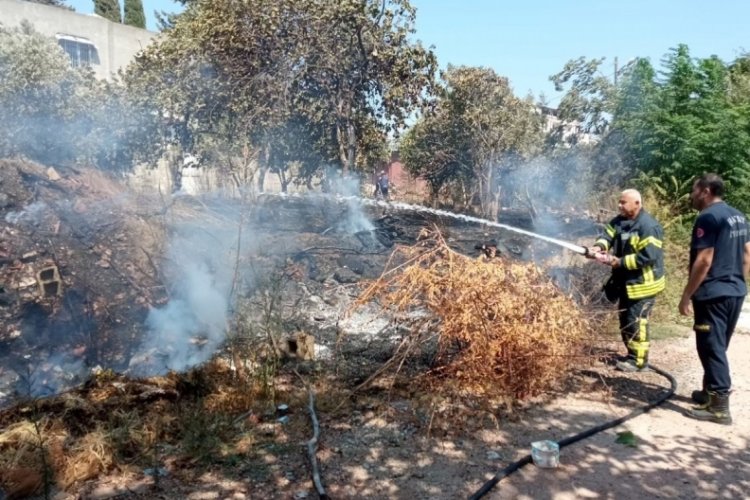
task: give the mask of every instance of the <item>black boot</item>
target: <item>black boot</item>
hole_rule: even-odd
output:
[[[706,405],[709,401],[706,378],[705,373],[702,382],[702,389],[693,391],[691,395],[691,399],[695,402],[700,405]]]
[[[692,400],[700,405],[706,405],[709,401],[709,396],[707,390],[703,389],[704,390],[696,390],[692,391],[691,398]]]
[[[729,408],[729,393],[724,394],[708,391],[708,395],[709,399],[707,403],[703,405],[695,407],[687,412],[687,416],[698,420],[715,422],[721,424],[728,425],[732,424],[732,420]]]

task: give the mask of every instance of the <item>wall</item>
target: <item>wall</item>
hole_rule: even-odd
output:
[[[81,14],[61,8],[17,0],[0,0],[0,23],[5,27],[15,27],[20,25],[23,20],[29,21],[38,32],[53,38],[57,35],[66,35],[90,40],[98,49],[99,64],[91,66],[98,78],[109,79],[119,70],[123,69],[132,61],[136,54],[151,42],[158,34],[146,30],[113,22],[92,14]]]

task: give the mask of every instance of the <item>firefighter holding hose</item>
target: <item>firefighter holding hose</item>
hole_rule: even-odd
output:
[[[637,190],[627,189],[621,193],[618,204],[619,214],[606,225],[603,233],[587,251],[587,256],[612,267],[612,274],[605,287],[605,292],[609,300],[618,303],[621,336],[627,350],[627,357],[616,364],[616,369],[627,372],[637,372],[647,369],[649,349],[649,315],[655,302],[655,297],[665,289],[665,277],[663,251],[663,228],[653,217],[643,209],[641,195]]]

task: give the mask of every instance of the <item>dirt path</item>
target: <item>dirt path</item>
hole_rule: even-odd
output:
[[[618,427],[569,446],[561,451],[561,467],[553,470],[540,469],[530,465],[501,482],[486,498],[553,499],[586,498],[750,498],[750,383],[750,334],[742,333],[735,336],[729,353],[733,376],[734,392],[731,403],[735,425],[725,426],[691,420],[681,415],[690,405],[690,392],[698,386],[700,373],[691,335],[657,344],[652,361],[673,374],[678,382],[677,394],[663,405]],[[571,421],[578,414],[584,419],[603,408],[594,401],[570,401],[566,399],[554,402],[566,414],[565,421]],[[616,433],[628,429],[638,437],[638,445],[634,448],[615,443]],[[616,416],[625,413],[619,410],[610,414]],[[651,381],[652,376],[636,376]]]

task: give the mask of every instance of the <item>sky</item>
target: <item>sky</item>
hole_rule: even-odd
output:
[[[553,107],[560,97],[548,77],[560,71],[568,60],[580,57],[595,58],[607,57],[601,71],[608,76],[613,76],[616,57],[620,66],[635,57],[648,57],[657,68],[663,56],[672,48],[681,43],[687,44],[694,57],[718,56],[725,61],[731,61],[746,50],[750,52],[750,0],[723,0],[716,2],[699,0],[414,0],[410,3],[417,8],[415,38],[427,46],[433,46],[442,69],[449,64],[488,67],[508,78],[516,94],[522,97],[530,93],[537,98],[543,93]],[[178,11],[182,6],[170,0],[143,0],[148,29],[156,30],[153,10]],[[68,4],[80,12],[93,12],[93,0],[68,0]]]

